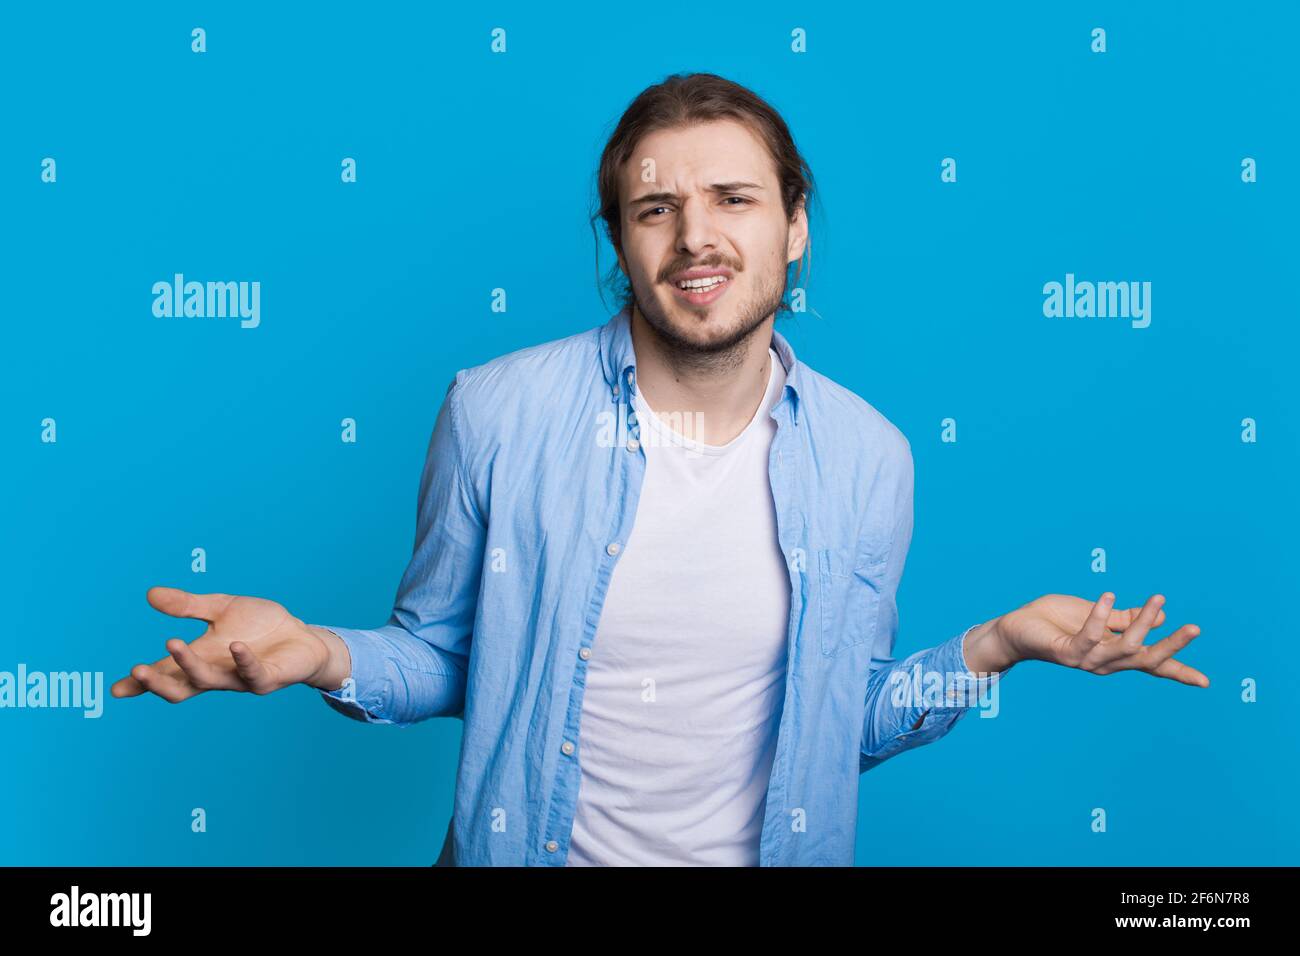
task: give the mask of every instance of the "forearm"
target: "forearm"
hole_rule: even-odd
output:
[[[1016,661],[1014,655],[1008,650],[998,626],[1000,618],[995,618],[971,629],[966,633],[963,645],[963,655],[965,666],[976,676],[1007,671]],[[920,729],[928,710],[913,723],[910,729]]]
[[[418,636],[394,617],[389,624],[373,629],[313,626],[328,633],[320,636],[331,648],[331,661],[314,683],[322,695],[330,706],[351,717],[373,723],[389,723],[405,726],[436,716],[457,716],[463,711],[466,686],[466,658],[455,645],[468,643],[467,635],[463,640],[454,634],[439,634],[436,626],[426,624]],[[344,645],[339,650],[334,642]]]
[[[868,683],[860,762],[863,771],[904,750],[930,742],[946,734],[959,718],[979,705],[1012,662],[995,620],[974,626],[950,640],[874,671]]]

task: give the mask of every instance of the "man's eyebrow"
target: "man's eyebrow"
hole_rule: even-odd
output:
[[[743,181],[732,181],[734,182],[715,183],[706,187],[708,191],[716,193],[732,193],[744,190],[759,190],[763,188],[760,184]],[[649,193],[629,201],[629,206],[653,202],[673,201],[679,198],[676,193],[662,191]]]

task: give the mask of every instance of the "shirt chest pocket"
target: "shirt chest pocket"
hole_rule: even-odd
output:
[[[824,656],[833,657],[845,649],[868,642],[874,637],[877,624],[879,603],[885,568],[884,551],[867,549],[859,552],[841,548],[830,548],[817,551],[820,609],[821,649]]]

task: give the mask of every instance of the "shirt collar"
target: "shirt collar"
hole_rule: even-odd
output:
[[[634,383],[635,359],[630,328],[631,305],[621,308],[600,330],[599,340],[602,369],[613,400],[624,398]],[[771,346],[780,359],[785,370],[785,387],[791,395],[793,421],[798,425],[800,400],[799,389],[799,363],[791,346],[785,337],[773,328]]]

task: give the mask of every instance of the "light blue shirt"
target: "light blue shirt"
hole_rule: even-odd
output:
[[[322,694],[328,705],[358,720],[403,726],[437,716],[460,716],[464,724],[452,819],[441,861],[462,865],[564,865],[578,796],[582,755],[580,723],[586,672],[611,575],[632,529],[646,463],[630,401],[637,382],[628,311],[624,308],[601,327],[508,354],[455,374],[436,418],[420,483],[415,544],[388,625],[373,629],[334,628],[352,655],[352,676],[340,689]],[[785,337],[773,330],[772,344],[786,371],[785,389],[770,413],[777,425],[769,457],[770,485],[791,588],[785,690],[759,848],[759,865],[853,865],[860,773],[906,750],[935,741],[986,697],[1001,674],[973,675],[965,663],[962,634],[899,661],[892,656],[900,622],[896,597],[913,530],[913,458],[906,437],[869,403],[798,361]]]

